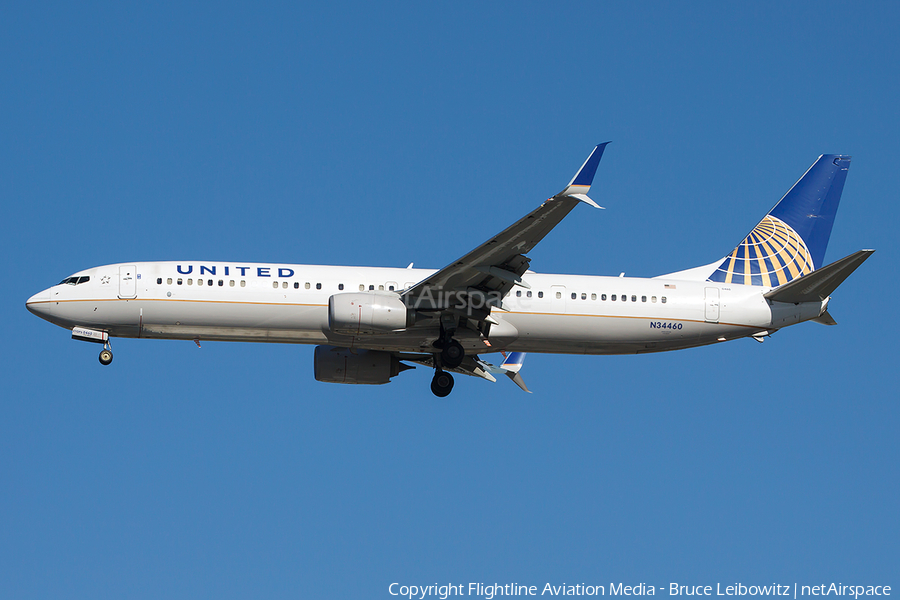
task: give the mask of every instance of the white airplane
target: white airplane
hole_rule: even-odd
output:
[[[101,343],[100,363],[111,363],[110,337],[173,339],[200,341],[246,341],[315,344],[314,369],[318,381],[353,384],[383,384],[415,363],[435,369],[431,389],[439,398],[451,393],[454,372],[496,381],[494,375],[505,374],[527,392],[520,371],[525,352],[584,354],[635,354],[681,349],[749,337],[760,341],[783,327],[809,320],[828,325],[836,324],[827,311],[830,295],[874,250],[861,250],[826,266],[821,266],[850,163],[849,155],[822,155],[764,218],[728,255],[708,265],[652,278],[609,277],[534,273],[527,255],[580,202],[598,207],[587,195],[606,144],[598,144],[566,188],[503,231],[441,270],[305,265],[191,261],[114,264],[84,270],[29,298],[27,310],[72,332],[72,339]],[[484,361],[481,355],[502,352],[505,358],[498,367]]]

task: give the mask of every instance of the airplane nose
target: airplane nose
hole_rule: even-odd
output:
[[[29,311],[37,316],[45,319],[49,317],[51,311],[50,292],[49,288],[34,295],[26,301],[26,307]]]

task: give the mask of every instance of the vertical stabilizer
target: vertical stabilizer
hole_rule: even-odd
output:
[[[720,262],[708,280],[717,282],[776,287],[809,273],[822,265],[850,162],[850,156],[830,154],[821,156],[738,246]]]

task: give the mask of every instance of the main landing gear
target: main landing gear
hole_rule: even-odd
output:
[[[448,368],[455,368],[461,365],[465,357],[465,351],[462,345],[452,337],[454,330],[445,328],[442,323],[440,338],[433,343],[434,348],[440,349],[440,364]]]
[[[465,356],[465,352],[462,346],[457,340],[451,338],[445,344],[441,350],[441,363],[449,368],[455,368],[461,365]]]
[[[108,341],[104,346],[99,355],[99,361],[102,365],[106,366],[112,363],[113,358],[113,354],[111,351]]]
[[[465,351],[462,345],[452,337],[454,329],[444,327],[442,322],[440,338],[434,342],[433,346],[441,351],[435,354],[435,373],[431,385],[432,392],[438,397],[446,397],[452,390],[454,383],[452,375],[442,369],[446,368],[451,369],[459,367],[465,358]]]
[[[440,397],[446,397],[452,390],[454,383],[453,378],[451,374],[439,368],[436,371],[431,384],[431,389],[435,396]]]

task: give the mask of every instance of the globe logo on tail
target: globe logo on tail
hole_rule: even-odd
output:
[[[727,256],[710,277],[708,281],[771,287],[776,287],[813,271],[815,267],[809,251],[805,243],[795,230],[777,217],[767,215],[739,245]]]

